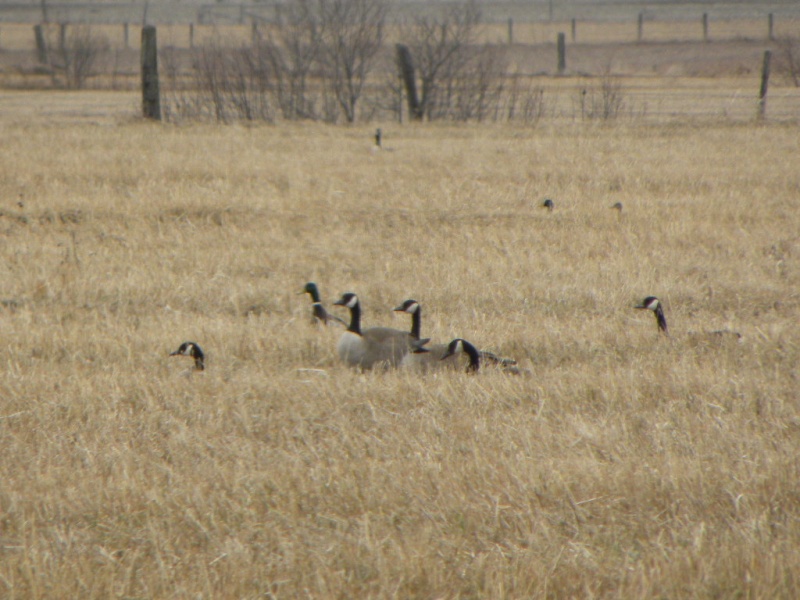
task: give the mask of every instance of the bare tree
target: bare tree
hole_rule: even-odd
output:
[[[54,70],[63,73],[68,89],[82,89],[90,76],[94,74],[94,69],[100,59],[109,53],[109,44],[106,37],[94,34],[89,25],[78,25],[70,28],[68,33],[55,45],[50,45],[56,49],[51,52],[51,59]]]
[[[319,59],[321,43],[320,20],[319,12],[311,0],[294,0],[282,6],[275,27],[268,28],[265,40],[261,42],[260,49],[271,70],[273,89],[277,103],[283,117],[287,119],[315,118],[314,102],[310,95],[310,78]]]
[[[385,23],[387,8],[383,0],[319,0],[324,27],[322,31],[324,42],[322,56],[324,67],[324,75],[335,98],[344,113],[346,120],[353,123],[356,119],[356,109],[368,76],[374,65],[378,52],[383,44]]]
[[[476,42],[482,15],[473,1],[465,4],[454,5],[447,9],[442,18],[420,17],[414,20],[410,27],[406,27],[402,33],[404,40],[411,52],[421,85],[421,96],[418,102],[418,118],[426,117],[432,119],[445,117],[449,109],[451,98],[447,92],[453,90],[454,82],[465,72],[470,61],[475,58],[475,52],[469,50]]]

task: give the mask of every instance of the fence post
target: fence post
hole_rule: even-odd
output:
[[[707,13],[703,13],[702,18],[703,40],[707,42],[709,38],[708,37],[708,15]]]
[[[410,51],[408,47],[402,44],[396,44],[396,60],[405,89],[408,106],[408,119],[421,121],[424,115],[420,105],[416,87],[415,69]]]
[[[258,24],[257,19],[253,18],[251,26],[251,44],[254,46],[258,44],[259,38]]]
[[[66,39],[67,23],[63,22],[59,24],[59,50],[63,53],[65,49],[66,45]]]
[[[771,41],[775,40],[774,39],[774,17],[773,13],[769,13],[768,16],[768,39]]]
[[[192,49],[194,48],[194,23],[190,23],[189,26],[189,48]]]
[[[123,24],[123,30],[124,48],[127,49],[129,48],[129,22],[128,24],[127,22]]]
[[[558,74],[563,74],[566,69],[565,42],[565,34],[559,31],[557,39],[558,63]]]
[[[34,26],[34,30],[37,52],[37,58],[40,64],[49,64],[47,45],[43,27],[40,23]]]
[[[508,44],[511,45],[514,43],[513,40],[513,18],[509,16],[508,21]]]
[[[144,117],[156,120],[161,120],[160,96],[158,71],[157,52],[156,26],[148,25],[142,28],[141,57],[143,112]]]
[[[764,53],[761,78],[761,82],[759,94],[759,109],[758,116],[759,120],[764,119],[765,115],[766,107],[767,93],[770,70],[771,51],[767,50]]]
[[[637,27],[637,42],[641,42],[643,38],[643,24],[644,16],[643,12],[639,12],[638,16]]]
[[[574,44],[576,41],[576,18],[572,18],[571,21],[571,40]]]

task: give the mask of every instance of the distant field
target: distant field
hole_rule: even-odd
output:
[[[382,124],[386,152],[373,150],[374,126],[332,127],[310,124],[266,126],[156,125],[135,119],[135,93],[3,92],[0,211],[0,596],[6,598],[765,598],[800,598],[800,497],[798,493],[800,256],[798,232],[800,130],[796,124],[760,125],[706,121],[655,126],[628,121],[599,125],[578,120],[533,128]],[[423,303],[423,334],[441,342],[459,336],[518,360],[529,375],[511,376],[491,371],[419,377],[400,372],[357,374],[340,365],[334,351],[338,333],[311,326],[309,299],[298,293],[306,280],[318,281],[328,308],[339,293],[355,290],[365,305],[364,325],[409,326],[389,309],[411,296]],[[204,374],[185,373],[190,361],[167,355],[186,339],[200,343],[208,355]],[[664,301],[671,337],[659,335],[653,315],[632,307],[650,293]],[[555,199],[554,212],[541,208],[543,197]]]

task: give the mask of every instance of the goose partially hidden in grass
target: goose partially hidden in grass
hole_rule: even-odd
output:
[[[659,331],[669,336],[667,322],[663,310],[661,301],[656,297],[652,296],[648,296],[639,304],[633,308],[640,309],[650,310],[654,313]],[[726,329],[701,332],[688,332],[689,339],[698,342],[705,338],[709,340],[722,339],[734,339],[741,342],[742,335],[738,332]]]
[[[405,331],[384,327],[374,327],[361,330],[361,307],[360,302],[356,294],[349,292],[342,295],[333,305],[347,307],[350,312],[350,322],[346,330],[341,336],[337,345],[337,351],[341,359],[350,366],[366,370],[377,366],[390,367],[397,367],[408,353],[413,351],[425,353],[424,346],[430,339],[415,339]]]
[[[312,304],[312,320],[317,323],[321,323],[325,325],[332,323],[339,325],[346,326],[347,324],[344,320],[334,315],[329,314],[321,303],[320,295],[316,283],[312,282],[308,282],[301,293],[307,293],[311,296]]]
[[[170,353],[170,356],[191,356],[194,360],[194,370],[200,371],[204,371],[204,353],[198,344],[188,341],[182,343],[176,351]]]
[[[457,370],[461,368],[460,362],[454,353],[447,354],[450,344],[435,344],[426,347],[423,352],[415,351],[406,355],[401,362],[401,367],[423,371],[443,369],[450,369]],[[411,315],[412,319],[410,334],[414,339],[420,339],[421,333],[421,306],[415,299],[409,299],[392,310],[396,312],[403,312]],[[502,358],[489,351],[477,350],[480,358],[513,372],[516,361],[508,358]]]

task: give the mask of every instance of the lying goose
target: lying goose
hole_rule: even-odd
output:
[[[170,356],[176,356],[180,355],[185,356],[191,356],[194,360],[194,370],[203,371],[204,369],[204,354],[199,345],[193,342],[185,342],[180,345],[178,349],[170,354]]]
[[[455,369],[461,368],[456,356],[443,361],[441,358],[448,349],[449,344],[435,344],[425,348],[426,352],[412,352],[404,357],[401,366],[405,368],[411,368],[424,371],[434,369],[450,368]],[[416,339],[420,339],[421,333],[421,305],[415,300],[409,299],[392,310],[396,312],[404,312],[411,315],[412,321],[410,336]],[[490,351],[478,350],[481,358],[505,368],[516,364],[516,360],[500,357]]]
[[[554,208],[554,203],[552,199],[548,198],[547,197],[541,205],[549,211],[552,211]]]
[[[441,358],[442,361],[451,359],[451,357],[457,359],[463,353],[467,354],[469,361],[466,367],[466,372],[470,373],[477,372],[480,367],[480,354],[475,346],[469,342],[461,338],[455,338],[447,346],[447,350]]]
[[[337,345],[337,351],[340,357],[346,364],[363,369],[370,369],[377,365],[396,367],[409,352],[421,349],[430,339],[420,340],[413,338],[407,332],[385,327],[374,327],[361,330],[361,309],[360,302],[356,294],[349,292],[342,295],[333,305],[347,307],[350,311],[350,323],[347,329],[341,336]]]
[[[312,309],[313,321],[326,325],[333,322],[346,326],[346,322],[342,319],[336,316],[329,314],[321,303],[320,296],[317,286],[314,282],[308,282],[301,293],[307,293],[311,296],[312,302]]]
[[[655,314],[659,330],[668,336],[668,329],[666,320],[660,300],[653,296],[648,296],[639,304],[633,308],[651,310]],[[725,329],[700,332],[689,331],[688,335],[693,341],[698,342],[704,339],[710,340],[719,339],[733,339],[741,342],[742,336],[739,332]]]

